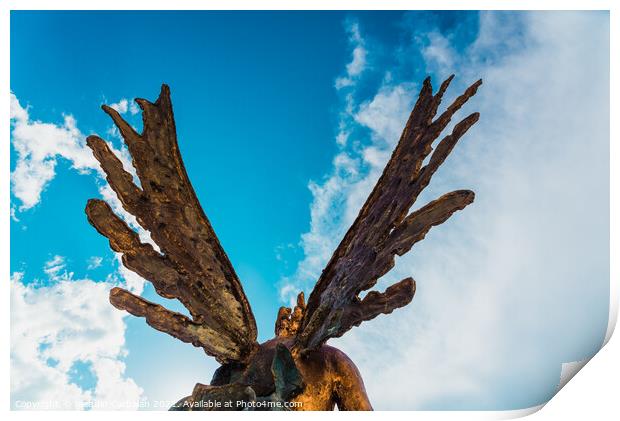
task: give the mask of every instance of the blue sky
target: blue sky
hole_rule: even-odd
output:
[[[141,117],[125,100],[137,97],[155,98],[163,81],[171,87],[180,147],[188,173],[202,204],[243,283],[258,324],[260,341],[271,338],[277,308],[301,288],[309,292],[321,268],[355,215],[393,147],[423,78],[430,73],[435,83],[455,71],[458,76],[448,100],[471,81],[484,77],[484,89],[466,111],[481,110],[482,121],[431,185],[426,200],[457,187],[476,190],[477,204],[430,235],[415,257],[400,260],[395,271],[418,279],[418,295],[407,309],[362,325],[337,343],[359,364],[375,407],[391,409],[512,409],[535,405],[553,396],[563,362],[586,358],[600,347],[607,324],[608,286],[608,76],[608,17],[605,13],[417,12],[11,12],[11,84],[14,125],[11,165],[12,177],[11,268],[18,305],[13,307],[14,333],[27,332],[15,349],[45,363],[40,375],[76,398],[112,399],[114,388],[136,396],[173,400],[190,393],[194,382],[207,382],[216,364],[198,350],[146,327],[142,320],[116,314],[105,298],[105,287],[127,281],[105,239],[88,224],[83,209],[88,198],[101,196],[103,184],[83,147],[83,137],[98,132],[121,151],[122,144],[99,105],[113,102],[138,129]],[[83,299],[101,300],[91,313],[113,318],[117,331],[104,333],[70,325],[57,305],[58,323],[68,326],[46,330],[22,321],[21,314],[34,314],[31,303],[62,303],[62,296],[81,304],[66,312],[79,315]],[[386,353],[406,365],[399,370],[417,379],[391,378],[409,387],[428,386],[410,408],[384,392],[387,370],[372,361],[375,344],[383,344]],[[37,400],[54,393],[33,392],[26,379],[11,386],[15,397]],[[400,342],[385,342],[380,330],[398,329],[404,323],[411,327]],[[81,354],[63,349],[62,342],[100,344]],[[519,276],[527,276],[531,292],[524,296],[513,288]],[[574,121],[587,107],[593,117],[575,129]],[[582,179],[573,179],[576,164],[593,169]],[[588,94],[566,87],[586,85],[598,80]],[[554,302],[546,324],[535,317]],[[468,327],[452,332],[457,319],[470,320]],[[583,224],[585,212],[594,213],[595,225]],[[26,176],[15,169],[21,161],[30,165]],[[576,339],[566,339],[565,325],[571,324]],[[481,302],[461,301],[466,290]],[[38,168],[55,162],[51,176]],[[589,153],[583,148],[583,133],[590,137]],[[543,339],[559,335],[552,349]],[[147,283],[143,296],[157,299]],[[27,360],[13,362],[14,375]],[[35,149],[48,154],[35,163]],[[404,360],[401,352],[410,348],[416,351]],[[564,198],[572,204],[567,211],[559,204]],[[574,237],[565,238],[568,225],[574,228]],[[506,313],[508,307],[517,312],[518,320]],[[466,347],[462,357],[450,352]],[[113,365],[116,376],[104,377]]]
[[[308,208],[311,197],[306,182],[326,172],[335,149],[333,137],[334,76],[347,60],[341,15],[314,16],[315,23],[299,24],[312,17],[291,14],[231,15],[180,13],[169,16],[163,13],[42,13],[12,14],[12,91],[32,105],[32,118],[54,122],[62,121],[62,113],[69,112],[77,116],[81,132],[105,134],[111,122],[98,106],[105,102],[116,102],[119,98],[156,97],[163,81],[171,86],[183,157],[196,190],[232,261],[245,280],[246,287],[264,331],[271,323],[272,313],[278,310],[274,283],[284,270],[275,258],[275,247],[296,242],[299,234],[308,228]],[[60,161],[57,178],[44,193],[41,206],[20,216],[22,223],[12,228],[29,227],[13,239],[12,268],[18,268],[27,254],[29,262],[39,266],[52,254],[71,256],[75,275],[84,273],[88,257],[104,252],[106,241],[90,228],[83,214],[84,202],[97,194],[92,178],[65,171],[67,164]],[[43,232],[55,242],[32,247]],[[102,265],[99,276],[111,268]],[[139,126],[139,115],[132,120]],[[308,34],[308,26],[317,30]],[[339,43],[325,41],[339,38]]]

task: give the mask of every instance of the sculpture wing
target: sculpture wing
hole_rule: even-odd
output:
[[[444,222],[455,212],[474,202],[474,193],[466,189],[448,193],[409,214],[409,211],[419,195],[429,183],[433,174],[444,161],[457,142],[479,118],[479,113],[473,113],[455,125],[454,129],[438,143],[427,164],[423,165],[424,161],[433,150],[432,144],[446,127],[454,114],[476,92],[482,81],[477,81],[460,96],[434,121],[443,94],[454,76],[450,76],[434,96],[429,77],[425,80],[417,101],[404,129],[399,142],[381,176],[357,217],[332,256],[309,297],[301,325],[296,334],[296,347],[303,350],[317,348],[330,338],[340,336],[353,327],[380,314],[387,314],[409,303],[415,294],[415,283],[412,278],[405,279],[389,287],[382,293],[371,291],[362,299],[358,298],[360,293],[369,289],[394,266],[394,256],[406,254],[415,243],[422,240],[431,228]]]
[[[168,310],[120,288],[114,288],[109,295],[112,305],[136,316],[145,317],[148,325],[201,348],[221,362],[244,361],[256,344],[257,330],[255,320],[240,282],[197,198],[186,172],[179,150],[169,88],[164,84],[155,104],[143,99],[136,99],[143,115],[143,132],[139,134],[113,109],[104,105],[103,110],[111,117],[118,128],[128,148],[141,185],[136,185],[131,174],[124,170],[121,162],[104,140],[97,136],[89,136],[87,142],[105,173],[109,184],[116,193],[125,210],[136,217],[138,223],[150,233],[159,250],[140,241],[138,234],[116,215],[104,200],[89,199],[86,210],[89,222],[102,234],[108,238],[112,249],[122,254],[122,261],[125,266],[152,283],[159,295],[168,298],[176,298],[190,311],[191,318]]]

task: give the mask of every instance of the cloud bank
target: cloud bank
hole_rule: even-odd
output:
[[[124,375],[125,365],[122,359],[125,355],[125,315],[108,304],[109,283],[83,279],[73,279],[73,273],[67,273],[62,256],[56,256],[45,265],[45,271],[49,278],[42,285],[24,284],[22,272],[14,272],[10,281],[11,303],[11,409],[136,409],[144,391],[132,380]],[[83,385],[74,378],[76,374],[80,376],[91,376],[96,379],[90,387]]]
[[[561,363],[591,357],[601,346],[607,325],[609,296],[609,14],[593,12],[484,12],[479,15],[477,37],[464,48],[456,45],[458,34],[436,28],[418,31],[415,16],[405,19],[410,41],[397,50],[398,58],[382,67],[385,74],[374,95],[362,97],[352,84],[341,90],[344,110],[337,142],[342,148],[333,161],[333,171],[322,181],[309,183],[313,197],[310,230],[300,237],[304,256],[294,274],[282,280],[282,300],[289,301],[300,288],[308,292],[376,182],[397,140],[419,90],[421,80],[409,80],[387,70],[401,64],[406,51],[420,51],[416,64],[434,76],[434,86],[454,71],[458,75],[445,99],[445,106],[472,81],[482,77],[485,84],[459,115],[480,111],[482,120],[463,138],[414,207],[420,206],[446,192],[466,187],[476,191],[476,202],[434,230],[407,255],[397,260],[396,268],[376,285],[378,290],[411,275],[419,286],[410,306],[365,323],[331,343],[347,352],[359,366],[375,409],[519,409],[541,404],[552,397],[559,382]]]

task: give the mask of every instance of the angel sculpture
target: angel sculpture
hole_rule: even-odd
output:
[[[110,301],[116,308],[144,318],[151,327],[204,350],[221,364],[209,385],[197,384],[191,394],[173,406],[172,410],[234,409],[268,409],[333,410],[336,404],[339,410],[372,410],[361,376],[353,362],[342,352],[325,344],[331,338],[340,337],[355,326],[410,303],[416,290],[414,279],[407,278],[387,288],[384,292],[370,291],[361,300],[359,294],[372,288],[380,278],[393,268],[395,255],[403,256],[435,226],[443,223],[455,212],[474,202],[474,192],[459,190],[448,193],[410,213],[410,208],[459,140],[479,118],[478,112],[471,114],[455,125],[451,133],[438,142],[434,151],[432,145],[465,102],[477,92],[481,79],[472,85],[435,119],[441,99],[452,79],[452,74],[433,95],[430,77],[426,79],[399,141],[379,180],[323,271],[306,303],[301,292],[294,308],[280,307],[277,317],[274,338],[261,344],[257,343],[257,328],[253,314],[240,282],[196,196],[185,169],[178,147],[169,87],[163,84],[157,102],[135,99],[142,111],[143,131],[139,134],[111,107],[104,105],[103,110],[111,117],[124,139],[140,182],[139,187],[104,140],[94,135],[87,138],[88,143],[122,205],[151,236],[158,249],[141,241],[139,235],[114,213],[107,202],[97,199],[89,200],[85,210],[89,221],[108,240],[113,251],[122,254],[122,262],[126,267],[152,283],[159,296],[178,300],[189,310],[190,318],[117,287],[110,290]]]

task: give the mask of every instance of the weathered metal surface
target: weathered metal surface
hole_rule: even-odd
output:
[[[330,338],[340,336],[353,327],[380,314],[387,314],[411,301],[415,292],[415,281],[407,278],[387,288],[385,292],[369,291],[362,300],[359,294],[372,288],[394,265],[394,256],[404,254],[430,230],[473,201],[474,193],[468,190],[450,192],[409,214],[410,208],[460,138],[478,119],[478,113],[473,113],[455,126],[451,133],[438,143],[433,154],[432,144],[446,127],[454,114],[476,91],[481,81],[476,82],[434,121],[440,102],[452,76],[433,95],[430,79],[426,80],[399,142],[381,177],[316,284],[306,305],[302,291],[293,309],[280,307],[275,326],[275,338],[259,345],[254,317],[240,282],[198,201],[185,170],[178,147],[169,89],[164,84],[157,102],[135,99],[143,111],[143,131],[140,135],[112,108],[103,105],[104,111],[110,115],[125,140],[140,182],[138,187],[104,140],[90,135],[87,141],[123,206],[151,235],[159,250],[141,241],[137,233],[115,214],[104,200],[90,199],[85,209],[90,223],[110,241],[110,247],[121,254],[125,266],[151,282],[161,297],[178,299],[190,312],[191,318],[169,310],[120,288],[111,289],[110,300],[115,307],[144,318],[150,326],[203,349],[222,363],[209,385],[197,384],[192,394],[178,402],[172,410],[294,409],[299,410],[331,410],[337,405],[340,410],[372,410],[362,379],[353,362],[343,352],[324,344]]]
[[[301,327],[296,337],[296,347],[303,350],[316,348],[331,338],[340,336],[353,327],[380,314],[387,314],[411,301],[415,292],[415,282],[410,277],[387,289],[384,293],[372,292],[360,299],[359,294],[372,288],[380,278],[393,268],[395,254],[403,255],[433,227],[445,221],[456,211],[462,209],[473,201],[474,193],[466,190],[449,193],[430,203],[418,211],[409,214],[410,209],[437,169],[444,161],[462,135],[479,119],[479,113],[473,113],[457,124],[451,132],[438,143],[427,164],[423,166],[425,160],[433,150],[432,145],[451,120],[452,116],[476,92],[481,80],[472,85],[447,108],[438,118],[434,120],[442,97],[454,76],[450,76],[441,86],[437,94],[433,95],[430,77],[425,80],[418,99],[401,136],[400,140],[381,176],[356,219],[337,248],[310,295]]]
[[[298,296],[296,305],[292,310],[289,308],[284,306],[279,309],[276,321],[275,330],[275,335],[278,337],[295,337],[301,325],[305,309],[305,304],[304,293],[300,292]]]
[[[167,298],[178,298],[190,312],[192,319],[170,312],[162,307],[155,311],[151,304],[127,291],[114,290],[111,299],[112,304],[133,314],[147,317],[147,322],[155,328],[202,348],[221,362],[245,360],[256,345],[256,323],[240,282],[198,201],[185,170],[178,146],[169,88],[164,84],[155,104],[143,99],[136,100],[143,112],[143,132],[139,134],[113,109],[104,105],[103,110],[110,115],[125,140],[140,182],[138,187],[104,140],[96,136],[89,136],[87,142],[105,173],[109,184],[116,193],[125,210],[135,216],[139,224],[150,232],[161,253],[148,244],[141,243],[137,234],[118,217],[103,200],[90,199],[85,209],[90,223],[102,234],[109,238],[112,249],[121,253],[124,265],[153,283],[158,293]]]
[[[333,410],[337,404],[339,410],[372,410],[361,376],[354,364],[343,352],[335,348],[325,345],[316,350],[310,350],[302,355],[290,353],[293,343],[293,338],[277,337],[260,345],[256,353],[251,359],[249,365],[230,364],[222,366],[216,371],[209,387],[202,385],[189,396],[178,402],[172,410],[193,410],[216,409],[231,401],[236,402],[233,406],[238,410]],[[273,406],[272,402],[288,402],[288,406]],[[221,399],[221,403],[215,405],[207,402]],[[228,396],[221,391],[228,390]]]

